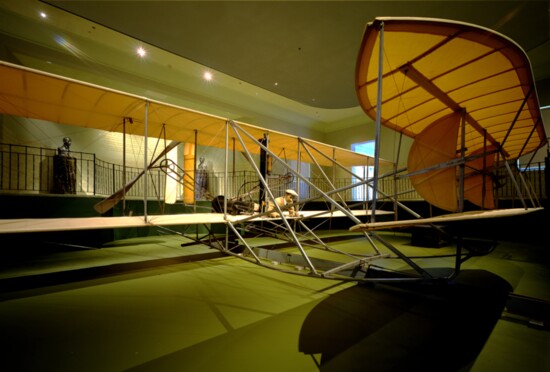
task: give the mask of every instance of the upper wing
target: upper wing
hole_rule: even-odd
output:
[[[237,141],[232,141],[238,135],[229,130],[227,142],[226,135],[227,119],[134,95],[0,61],[0,113],[45,120],[64,124],[110,131],[123,132],[123,119],[131,119],[132,133],[158,137],[164,131],[167,138],[181,142],[221,148],[229,147],[238,151],[243,151],[243,146]],[[258,140],[269,134],[269,148],[274,153],[284,153],[287,160],[297,160],[300,153],[299,149],[304,143],[312,145],[328,157],[316,159],[322,165],[332,165],[330,159],[337,159],[339,163],[345,166],[373,165],[375,160],[371,157],[348,150],[244,123],[238,123],[239,127]],[[260,153],[260,148],[248,137],[242,137],[250,153]],[[301,161],[311,162],[307,156],[301,155]],[[390,163],[382,161],[381,165]]]
[[[484,147],[484,143],[500,148],[510,160],[539,149],[547,141],[533,79],[530,63],[526,54],[514,41],[492,30],[465,23],[436,19],[386,17],[377,19],[367,25],[358,58],[356,73],[356,86],[358,98],[362,107],[371,118],[376,118],[379,50],[381,30],[383,29],[383,63],[381,124],[414,138],[432,123],[454,112],[465,112],[466,126],[465,146],[467,155]],[[457,141],[457,149],[462,145]]]

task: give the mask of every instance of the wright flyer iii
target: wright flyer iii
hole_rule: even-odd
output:
[[[542,208],[524,181],[513,176],[511,168],[517,159],[533,154],[547,142],[529,60],[521,48],[511,40],[491,30],[468,24],[446,20],[413,18],[378,18],[367,25],[357,59],[355,84],[359,104],[376,125],[376,144],[374,157],[316,141],[84,82],[0,61],[0,113],[126,135],[125,122],[131,122],[134,133],[143,133],[144,170],[113,194],[104,198],[93,207],[100,216],[75,218],[9,219],[0,220],[0,234],[111,228],[193,225],[205,226],[209,233],[192,241],[197,244],[205,244],[226,254],[268,268],[298,275],[346,281],[415,281],[452,278],[460,271],[460,263],[476,255],[457,244],[455,266],[436,272],[422,266],[426,259],[439,256],[408,257],[376,230],[424,224],[430,225],[463,220],[506,217],[534,212]],[[148,214],[146,192],[143,215],[117,216],[107,214],[135,184],[143,181],[153,168],[159,168],[187,188],[187,196],[205,195],[219,204],[205,213]],[[223,152],[223,195],[210,195],[203,182],[197,182],[196,163],[180,168],[167,154],[180,145],[189,150],[199,148]],[[387,177],[407,178],[425,201],[450,213],[435,217],[422,216],[403,204],[397,194],[379,188],[379,181]],[[398,169],[395,164],[379,157],[381,125],[412,139],[406,170]],[[334,218],[347,219],[346,234],[363,241],[360,252],[335,245],[316,231],[315,221]],[[252,173],[255,189],[231,196],[228,175],[236,163],[230,160],[242,155]],[[501,168],[507,171],[522,204],[520,208],[501,209],[493,191],[500,180],[494,174]],[[372,190],[372,196],[352,203],[342,195],[357,187]],[[269,249],[261,245],[263,236],[284,241],[285,249]],[[147,154],[148,137],[165,144],[159,154]],[[375,175],[367,177],[352,173],[353,167],[372,167]],[[336,170],[354,181],[343,186],[333,181]],[[275,184],[265,170],[277,166],[283,175]],[[305,163],[321,179],[316,183],[300,169]],[[395,206],[393,212],[378,208],[380,200],[389,201]],[[396,208],[403,208],[413,218],[397,220]],[[321,202],[324,210],[306,210],[305,205],[311,202]],[[223,226],[224,236],[215,238],[211,225]],[[279,205],[280,194],[286,190],[292,197]],[[478,210],[466,210],[465,201],[477,206]],[[394,216],[394,220],[378,221],[377,216]],[[229,210],[234,206],[243,206],[243,210]],[[399,261],[402,266],[384,264]],[[255,192],[254,200],[244,200]]]

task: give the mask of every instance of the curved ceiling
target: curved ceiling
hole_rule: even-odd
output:
[[[541,104],[550,104],[550,84],[540,84],[550,82],[549,1],[181,1],[132,1],[92,0],[86,1],[19,0],[0,2],[0,59],[49,72],[252,124],[331,143],[331,133],[371,122],[359,105],[354,86],[356,61],[366,24],[378,16],[412,16],[444,18],[467,22],[497,30],[517,42],[530,56]],[[139,44],[146,45],[151,53],[143,60],[136,58],[133,47]],[[200,76],[206,67],[215,73],[215,80],[207,85]],[[49,18],[41,20],[37,13],[41,7],[49,13]]]
[[[354,85],[355,63],[366,23],[378,16],[413,16],[443,18],[466,22],[494,29],[516,41],[530,56],[536,80],[550,78],[549,1],[281,1],[45,1],[45,2],[84,18],[256,86],[309,106],[327,109],[353,108],[358,105]]]

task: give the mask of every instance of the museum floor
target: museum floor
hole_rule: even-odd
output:
[[[2,364],[18,371],[392,371],[550,371],[550,332],[547,324],[529,323],[526,318],[509,313],[504,306],[509,288],[516,294],[550,301],[550,269],[546,247],[502,241],[491,254],[467,260],[456,282],[440,286],[419,288],[382,285],[365,285],[286,274],[260,267],[236,258],[223,256],[204,246],[181,247],[182,238],[174,234],[117,241],[100,249],[64,249],[41,251],[40,247],[1,246],[4,257],[0,272],[0,327],[2,335]],[[429,251],[445,252],[449,247],[435,249],[412,247],[408,234],[382,233],[405,253],[414,255]],[[340,244],[365,244],[343,239]]]

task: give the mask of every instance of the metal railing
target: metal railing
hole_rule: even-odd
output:
[[[47,193],[54,192],[54,159],[56,154],[56,150],[52,149],[10,144],[0,144],[0,163],[1,167],[0,176],[0,191],[10,191],[40,193]],[[80,153],[75,152],[70,155],[74,159],[78,172],[79,178],[77,179],[80,191],[90,192],[93,193],[93,188],[89,190],[89,184],[93,184],[93,168],[95,161],[95,156],[92,154]]]
[[[0,192],[21,192],[41,194],[50,194],[63,193],[56,189],[56,172],[55,165],[57,154],[57,149],[45,148],[21,145],[5,144],[0,144]],[[119,165],[106,162],[99,159],[92,153],[71,151],[69,157],[74,165],[73,185],[71,185],[71,193],[79,195],[110,195],[123,186],[125,181],[129,181],[143,170],[137,167],[123,167]],[[164,188],[164,176],[159,170],[152,170],[149,175],[151,186],[148,193],[150,197],[155,195],[155,189]],[[142,181],[137,183],[128,192],[127,196],[143,196],[144,183]]]
[[[521,170],[516,167],[511,167],[511,169],[515,183],[511,181],[507,171],[504,167],[500,167],[494,178],[494,182],[496,189],[495,195],[497,199],[504,200],[514,200],[519,199],[516,189],[516,185],[518,185],[523,196],[527,199],[530,195],[540,200],[545,200],[547,197],[547,191],[545,171],[545,163],[543,162],[533,163],[528,169]]]
[[[54,149],[0,143],[0,192],[21,192],[42,194],[57,193],[55,185],[54,165],[58,150]],[[139,175],[143,169],[139,167],[125,167],[98,159],[95,154],[82,152],[70,152],[75,164],[74,193],[78,195],[88,195],[109,196]],[[197,200],[206,199],[210,196],[223,195],[249,197],[254,200],[259,196],[259,181],[255,173],[250,171],[228,172],[227,190],[225,191],[224,172],[207,171],[206,180],[207,193],[196,190]],[[326,192],[333,188],[324,178],[307,178],[308,182],[298,180],[290,174],[269,176],[267,180],[271,190],[277,196],[282,195],[286,189],[300,190],[301,199],[321,198],[321,194],[317,189]],[[535,163],[528,170],[519,171],[516,167],[512,168],[517,184],[522,185],[529,184],[532,195],[539,199],[546,199],[546,189],[544,163]],[[393,179],[390,177],[379,180],[378,186],[380,190],[389,195],[397,194],[399,200],[422,200],[413,188],[408,178]],[[333,198],[349,201],[371,199],[366,187],[353,186],[350,178],[335,178],[329,182],[337,189],[346,189]],[[148,198],[164,198],[166,174],[157,168],[152,168],[148,173],[147,184]],[[517,199],[517,193],[513,182],[499,182],[508,179],[504,167],[496,173],[496,199]],[[126,197],[143,197],[145,185],[143,176],[127,192]]]

